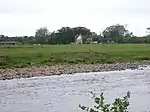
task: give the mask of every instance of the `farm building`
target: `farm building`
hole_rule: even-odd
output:
[[[1,41],[0,44],[1,46],[10,45],[21,45],[21,42],[15,41]]]
[[[76,42],[76,44],[83,44],[83,38],[81,34],[77,37]]]

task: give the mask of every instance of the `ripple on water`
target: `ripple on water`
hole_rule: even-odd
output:
[[[78,109],[78,105],[81,104],[89,105],[92,104],[92,101],[90,92],[92,91],[99,95],[102,91],[105,93],[107,102],[111,102],[115,98],[119,96],[120,97],[125,94],[126,91],[131,91],[131,105],[130,110],[132,111],[141,112],[141,109],[150,110],[150,73],[150,66],[141,70],[127,70],[121,71],[90,73],[85,73],[81,74],[77,73],[74,75],[67,75],[44,77],[22,79],[16,80],[18,79],[4,81],[0,81],[0,108],[2,112],[57,112],[61,112],[62,110],[65,112],[75,112],[79,111]]]

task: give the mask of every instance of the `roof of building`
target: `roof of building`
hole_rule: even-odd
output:
[[[80,34],[77,38],[77,40],[80,39],[82,39],[82,35]]]

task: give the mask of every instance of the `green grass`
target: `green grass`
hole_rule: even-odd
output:
[[[0,47],[0,56],[4,56],[8,58],[7,59],[6,67],[24,67],[32,65],[42,65],[49,64],[47,65],[56,64],[63,64],[67,63],[71,64],[76,63],[108,63],[136,61],[149,60],[150,60],[150,45],[148,44],[113,44],[115,45],[109,44],[101,44],[103,45],[98,44],[94,44],[92,45],[54,45],[34,46],[20,46],[4,47]]]

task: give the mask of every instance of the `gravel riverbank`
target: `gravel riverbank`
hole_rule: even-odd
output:
[[[148,61],[143,61],[143,62],[125,63],[106,64],[84,64],[62,65],[47,66],[35,67],[19,68],[7,69],[0,69],[0,80],[7,80],[12,79],[25,78],[41,76],[49,76],[53,75],[70,74],[78,73],[89,72],[95,72],[112,71],[119,70],[132,69],[136,69],[140,66],[150,65],[150,62]]]

